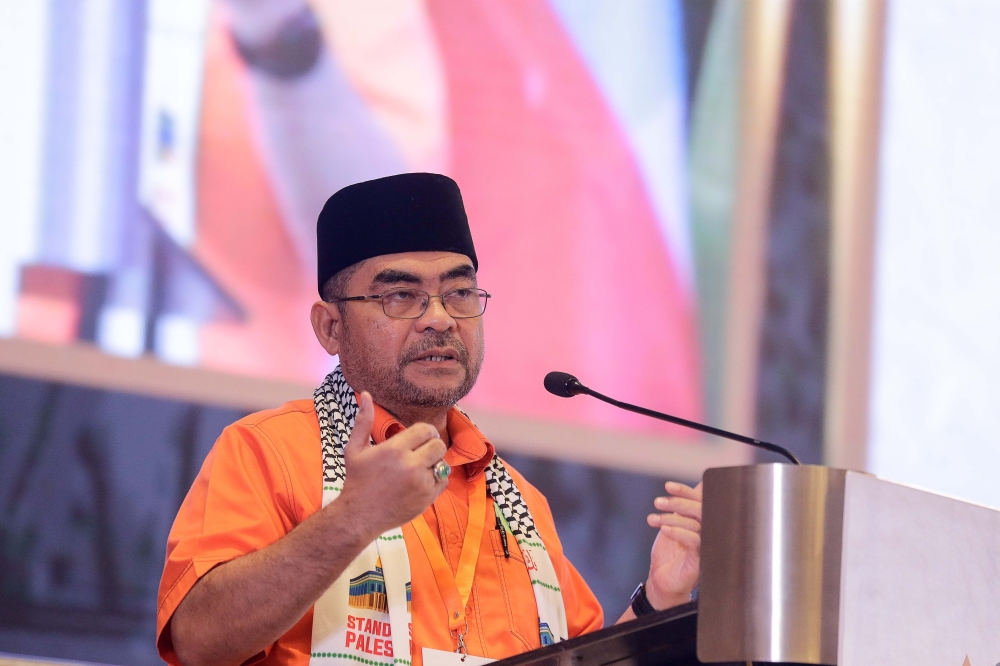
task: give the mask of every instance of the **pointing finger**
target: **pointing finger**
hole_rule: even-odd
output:
[[[659,497],[654,500],[654,506],[658,511],[677,513],[700,521],[702,516],[702,501],[687,499],[679,497]]]
[[[697,520],[676,514],[654,514],[647,516],[647,523],[652,527],[659,527],[668,526],[684,528],[690,531],[697,532],[701,532],[701,524]]]
[[[701,485],[700,483],[694,488],[678,482],[667,482],[664,489],[671,495],[699,501],[702,499]]]
[[[694,550],[700,549],[701,539],[700,534],[678,527],[668,526],[664,526],[659,529],[661,533],[673,539],[682,545]]]

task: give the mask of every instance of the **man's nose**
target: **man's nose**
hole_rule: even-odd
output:
[[[442,298],[439,296],[431,296],[428,303],[427,308],[423,315],[416,322],[416,331],[422,332],[428,329],[432,329],[438,332],[443,332],[455,327],[456,323],[444,307]]]

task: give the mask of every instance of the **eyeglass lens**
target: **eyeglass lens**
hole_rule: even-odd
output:
[[[396,318],[417,318],[423,315],[429,305],[430,295],[422,290],[402,288],[385,292],[382,296],[382,305],[385,315]],[[446,292],[440,296],[444,307],[448,314],[454,317],[476,317],[482,315],[485,309],[487,300],[485,291],[471,288],[461,288]]]

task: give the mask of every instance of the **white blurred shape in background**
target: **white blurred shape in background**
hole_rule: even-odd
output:
[[[210,4],[208,0],[151,0],[148,7],[143,96],[141,116],[139,187],[139,201],[178,246],[187,249],[193,245],[196,235],[196,174],[206,38]],[[160,314],[155,325],[155,353],[164,361],[183,365],[195,365],[199,358],[199,319],[193,315],[169,312]],[[139,313],[126,312],[116,309],[107,321],[120,324],[101,341],[107,347],[132,332]]]
[[[48,4],[41,2],[2,2],[0,6],[0,90],[9,91],[0,107],[0,152],[6,156],[0,160],[0,199],[3,203],[0,225],[3,229],[4,242],[0,244],[0,336],[11,336],[15,333],[21,264],[35,252],[37,223],[40,215],[42,154],[39,149],[44,131],[45,86],[48,49]]]
[[[209,0],[150,0],[148,8],[140,154],[139,197],[141,202],[177,244],[186,248],[194,242],[196,229],[196,163],[206,35],[209,12]]]
[[[1000,41],[995,36],[1000,20],[1000,3],[987,1],[944,3],[932,0],[891,3],[887,25],[883,105],[870,412],[869,469],[881,476],[1000,507],[1000,218]]]

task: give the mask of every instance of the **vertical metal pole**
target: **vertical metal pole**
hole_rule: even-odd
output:
[[[873,282],[873,267],[877,189],[880,101],[885,15],[885,0],[833,0],[830,13],[831,223],[830,277],[824,434],[824,460],[830,466],[863,470],[866,464]]]
[[[766,292],[766,235],[769,215],[774,158],[780,114],[785,62],[792,5],[791,0],[748,0],[745,6],[745,19],[740,110],[740,146],[728,299],[723,397],[723,427],[739,432],[753,433],[755,429],[756,389],[760,339]]]

